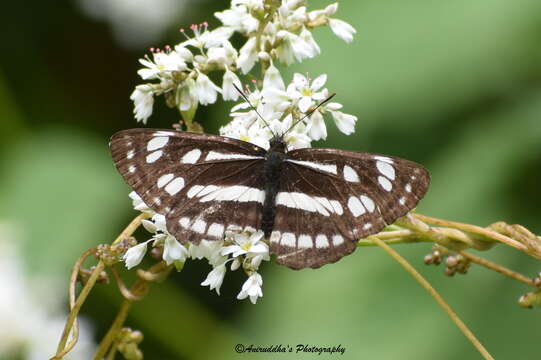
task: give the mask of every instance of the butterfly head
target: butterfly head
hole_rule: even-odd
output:
[[[284,140],[283,136],[274,136],[270,141],[269,153],[270,152],[276,152],[285,154],[287,150],[287,146]]]

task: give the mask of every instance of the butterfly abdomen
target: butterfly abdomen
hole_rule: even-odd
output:
[[[265,189],[265,198],[263,206],[261,228],[268,239],[273,229],[276,212],[276,206],[275,201],[280,185],[281,172],[285,154],[281,152],[271,150],[266,156],[264,168]]]

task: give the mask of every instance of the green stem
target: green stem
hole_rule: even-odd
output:
[[[486,360],[495,360],[458,316],[439,294],[421,274],[420,274],[402,257],[383,241],[373,235],[371,238],[373,242],[384,250],[408,272],[437,302],[460,330]]]
[[[94,356],[93,360],[102,360],[111,346],[115,338],[125,321],[127,317],[132,301],[125,299],[122,303],[118,312],[111,326],[105,336],[102,340]]]

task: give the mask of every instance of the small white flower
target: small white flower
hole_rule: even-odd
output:
[[[222,68],[229,66],[236,63],[238,56],[237,50],[233,47],[229,41],[225,40],[221,46],[213,47],[207,50],[208,63],[212,63],[216,64]]]
[[[237,90],[233,85],[234,84],[240,89],[242,85],[239,79],[236,74],[228,69],[226,69],[223,79],[222,90],[222,96],[225,101],[231,100],[236,101],[240,95]]]
[[[166,219],[164,215],[158,214],[154,214],[156,215],[153,215],[152,219],[157,230],[158,231],[165,232],[163,233],[167,232],[166,223]]]
[[[308,133],[311,138],[316,141],[322,139],[326,139],[327,133],[326,127],[323,116],[319,110],[315,110],[310,117],[310,121],[307,127]]]
[[[263,128],[261,124],[254,119],[251,121],[251,125],[247,126],[243,124],[244,122],[241,116],[238,116],[227,125],[220,129],[220,134],[223,136],[230,137],[257,145],[265,149],[269,149],[269,141],[273,135],[265,128]],[[248,113],[240,113],[243,114],[250,114]]]
[[[214,267],[212,271],[208,274],[206,279],[201,283],[201,286],[209,286],[210,290],[215,289],[217,294],[220,295],[220,288],[223,282],[224,277],[226,272],[226,265],[225,261],[220,264]]]
[[[333,16],[336,12],[338,8],[338,3],[334,3],[329,5],[324,9],[324,11],[327,16]]]
[[[271,64],[265,73],[265,75],[263,81],[263,89],[267,90],[271,88],[282,90],[286,89],[285,88],[285,85],[279,71],[274,65],[272,62]]]
[[[356,31],[351,25],[344,21],[336,19],[329,19],[329,24],[331,28],[332,31],[341,39],[348,43],[352,41],[353,40],[353,36],[356,32]]]
[[[203,73],[199,73],[197,79],[195,83],[195,94],[202,105],[206,105],[211,104],[216,102],[217,98],[217,93],[221,92],[221,89],[217,86]]]
[[[260,230],[248,236],[247,232],[242,232],[239,234],[235,234],[234,237],[235,245],[226,246],[222,248],[221,254],[225,256],[226,255],[232,254],[233,257],[237,257],[241,255],[254,255],[262,255],[267,254],[268,257],[269,250],[268,245],[262,241],[264,236],[264,232]]]
[[[276,49],[276,54],[279,60],[283,63],[289,66],[294,62],[295,58],[295,50],[293,46],[293,43],[298,36],[284,30],[280,30],[277,35],[277,39],[281,39],[282,43]]]
[[[155,233],[157,232],[157,228],[154,222],[145,219],[141,221],[141,223],[146,230],[151,233]]]
[[[146,68],[140,69],[137,73],[145,80],[150,79],[154,79],[160,76],[162,73],[176,71],[183,71],[187,70],[186,64],[183,58],[180,54],[175,51],[168,52],[157,52],[153,54],[153,62],[149,59],[141,59],[139,60],[142,65],[146,66]]]
[[[147,250],[147,243],[151,240],[147,240],[128,249],[124,255],[123,254],[123,259],[127,268],[130,269],[138,265],[142,260]]]
[[[133,206],[135,210],[143,212],[154,216],[155,212],[149,208],[146,204],[141,198],[135,191],[131,191],[133,192],[130,192],[129,196],[132,200],[132,206]]]
[[[241,300],[247,298],[245,297],[250,297],[250,301],[254,304],[256,303],[258,298],[263,296],[261,287],[263,282],[261,275],[256,272],[249,277],[243,285],[241,290],[237,297],[237,299]]]
[[[192,46],[200,49],[205,48],[209,48],[219,46],[225,41],[229,39],[232,35],[234,30],[230,28],[224,27],[218,27],[212,31],[208,31],[208,23],[205,22],[199,25],[191,25],[190,28],[192,30],[194,37],[190,39],[185,33],[183,28],[181,31],[188,39],[179,45],[186,46]]]
[[[169,265],[176,261],[185,262],[188,255],[187,249],[181,244],[171,235],[167,235],[165,239],[163,255],[163,260]]]
[[[225,260],[221,254],[221,250],[223,245],[223,241],[216,241],[202,240],[198,245],[190,244],[188,252],[189,252],[189,256],[193,259],[199,259],[206,258],[209,262],[213,266],[220,263]]]
[[[325,84],[327,76],[323,74],[314,79],[311,84],[307,78],[303,75],[295,72],[293,82],[288,87],[288,94],[293,98],[299,99],[298,106],[300,111],[305,113],[317,102],[324,100],[327,94],[326,90],[318,92],[319,89]]]
[[[241,69],[243,74],[247,74],[252,68],[255,64],[258,58],[256,44],[257,46],[257,41],[256,37],[250,37],[242,47],[240,50],[238,59],[237,60],[237,66]]]
[[[188,111],[193,108],[197,106],[198,100],[196,94],[196,83],[194,79],[188,78],[184,83],[181,89],[179,89],[180,93],[180,111]]]
[[[231,267],[231,271],[234,271],[238,269],[241,265],[241,263],[240,258],[234,258],[234,259],[232,263],[230,269]]]
[[[301,31],[300,36],[300,38],[303,40],[307,50],[306,50],[308,55],[309,54],[308,58],[312,58],[320,54],[321,51],[319,46],[314,39],[311,32],[305,28]]]
[[[347,135],[352,134],[355,130],[355,122],[357,121],[357,117],[353,115],[342,113],[344,112],[330,110],[329,112],[331,113],[335,121],[336,125],[341,132]]]
[[[249,9],[245,6],[233,6],[233,7],[222,12],[216,12],[214,15],[225,25],[223,26],[229,27],[236,31],[247,34],[256,31],[259,25],[259,21],[251,15]]]
[[[129,98],[134,101],[134,111],[135,117],[138,122],[140,121],[146,124],[147,120],[152,114],[153,109],[154,99],[153,89],[151,85],[147,84],[143,84],[137,86]]]

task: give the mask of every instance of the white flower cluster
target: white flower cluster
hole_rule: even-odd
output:
[[[352,41],[355,29],[343,21],[334,18],[339,4],[334,3],[321,10],[307,11],[306,0],[232,0],[230,9],[214,14],[224,25],[209,31],[207,23],[191,26],[191,35],[180,29],[187,39],[174,47],[166,46],[163,50],[151,49],[152,54],[139,61],[144,67],[137,72],[145,80],[154,80],[137,86],[131,96],[134,103],[134,112],[137,120],[145,123],[152,114],[155,95],[165,95],[168,105],[178,107],[186,124],[191,122],[198,104],[205,105],[215,103],[220,93],[224,100],[237,100],[239,96],[237,89],[241,87],[239,76],[250,72],[256,63],[260,62],[265,75],[261,91],[255,89],[249,97],[257,103],[269,103],[269,109],[262,109],[267,119],[276,120],[273,129],[253,127],[253,122],[232,122],[230,127],[236,127],[235,131],[224,130],[224,135],[260,141],[258,134],[268,139],[268,133],[281,134],[279,130],[285,131],[317,102],[324,100],[328,93],[326,89],[318,91],[324,84],[327,76],[320,76],[309,85],[307,79],[301,75],[297,75],[292,83],[286,88],[274,63],[288,64],[314,57],[321,52],[310,31],[317,27],[329,25],[336,35],[347,42]],[[309,146],[310,140],[325,139],[326,131],[322,115],[327,112],[332,114],[340,130],[347,134],[353,132],[355,117],[338,112],[342,105],[331,103],[320,109],[293,129],[286,142],[294,147]],[[239,33],[247,39],[238,52],[229,40],[234,33]],[[216,84],[209,78],[209,74],[216,71],[223,73],[221,87]],[[247,103],[233,108],[234,115],[238,110],[247,108]],[[249,118],[250,114],[237,114],[242,118]]]
[[[258,271],[261,262],[270,260],[268,245],[264,241],[264,232],[248,228],[243,229],[236,227],[231,227],[226,230],[224,239],[220,241],[202,240],[198,245],[192,244],[187,248],[178,241],[167,230],[165,226],[165,217],[150,210],[136,193],[132,191],[130,195],[135,209],[146,212],[153,216],[150,220],[143,220],[142,223],[146,230],[154,234],[151,238],[128,249],[123,257],[126,267],[130,269],[138,265],[142,260],[147,251],[148,243],[152,242],[152,247],[161,247],[163,251],[162,259],[169,265],[174,264],[178,270],[182,267],[187,258],[196,259],[206,259],[213,268],[201,285],[208,286],[211,290],[215,289],[218,294],[227,270],[226,266],[229,262],[232,271],[242,268],[249,276],[237,297],[239,299],[250,298],[251,302],[255,304],[258,298],[262,296],[262,278]]]
[[[329,97],[329,93],[326,88],[322,88],[326,81],[327,76],[323,74],[312,80],[299,73],[294,74],[293,80],[286,88],[278,70],[271,64],[265,75],[262,90],[256,88],[247,95],[249,102],[243,102],[233,107],[231,111],[232,121],[220,129],[220,135],[234,138],[253,143],[268,150],[270,141],[274,135],[283,135],[289,150],[311,146],[311,142],[327,138],[327,131],[324,119],[324,114],[331,114],[339,130],[347,135],[353,133],[357,117],[340,111],[342,104],[331,102],[317,106]],[[252,109],[252,105],[256,110]]]

